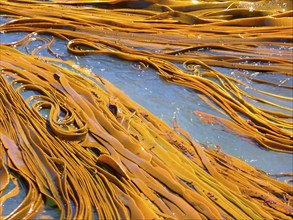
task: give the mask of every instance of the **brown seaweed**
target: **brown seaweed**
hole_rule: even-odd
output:
[[[292,186],[274,179],[242,161],[217,150],[206,148],[195,142],[188,133],[175,124],[175,131],[129,98],[108,81],[77,66],[71,61],[62,61],[62,56],[53,51],[54,38],[45,39],[37,35],[42,33],[66,40],[68,51],[79,56],[90,54],[106,54],[125,60],[139,62],[142,68],[154,68],[161,77],[167,81],[197,90],[205,101],[233,120],[229,121],[217,119],[223,125],[235,129],[266,147],[273,150],[292,153],[292,118],[291,109],[248,94],[241,86],[247,86],[244,82],[215,70],[212,66],[232,68],[244,74],[241,70],[265,71],[272,74],[292,75],[292,56],[285,51],[282,57],[272,54],[268,56],[270,46],[292,47],[292,3],[286,0],[286,5],[272,5],[267,1],[241,2],[237,1],[193,3],[189,1],[144,1],[149,4],[136,5],[131,1],[58,1],[44,2],[19,0],[0,2],[0,12],[15,19],[0,26],[0,32],[28,32],[27,36],[20,41],[1,45],[0,73],[0,185],[1,207],[8,199],[18,195],[21,183],[25,185],[26,195],[21,204],[4,219],[14,219],[31,218],[38,215],[46,200],[52,201],[60,211],[60,219],[94,219],[97,215],[99,219],[222,219],[291,219],[293,215],[292,200],[293,193]],[[247,99],[254,100],[281,109],[275,112],[253,106]],[[38,50],[46,49],[55,55],[57,59],[36,56]],[[30,51],[28,45],[35,40],[42,42],[43,46]],[[12,47],[24,44],[29,54],[23,54]],[[255,90],[287,101],[293,98]],[[277,85],[268,81],[256,81],[291,89],[285,82]],[[22,95],[27,89],[36,93],[25,100]],[[14,184],[13,190],[5,191],[10,182]],[[214,54],[203,53],[201,49],[207,49]],[[86,4],[95,4],[90,8],[81,6]],[[75,72],[58,64],[70,66]],[[269,63],[255,66],[254,62]],[[48,115],[41,114],[41,110],[46,110]],[[181,69],[174,62],[182,64]],[[240,115],[244,115],[250,119],[245,119]]]

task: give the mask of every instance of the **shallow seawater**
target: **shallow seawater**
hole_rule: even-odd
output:
[[[207,124],[199,120],[197,115],[192,112],[197,110],[223,117],[220,113],[216,111],[206,104],[203,100],[199,98],[196,91],[186,88],[168,83],[163,80],[151,69],[141,71],[132,69],[131,63],[104,56],[90,55],[92,56],[79,57],[79,64],[84,67],[92,67],[92,71],[107,79],[123,91],[136,102],[143,106],[155,115],[163,120],[171,126],[173,118],[175,117],[180,126],[187,130],[197,141],[204,145],[212,147],[216,145],[220,145],[223,151],[245,161],[250,164],[267,172],[271,173],[292,172],[293,168],[293,156],[289,154],[270,151],[262,148],[256,144],[244,138],[242,139],[238,136],[223,130],[220,125]]]
[[[193,111],[200,111],[226,118],[203,101],[195,90],[172,84],[166,82],[156,74],[155,70],[149,68],[145,70],[140,70],[133,68],[138,63],[124,61],[113,57],[101,55],[96,55],[76,56],[68,53],[66,47],[66,42],[56,38],[56,42],[52,45],[52,49],[64,60],[73,60],[78,66],[87,68],[94,73],[107,79],[138,103],[171,126],[172,126],[172,121],[175,117],[179,125],[188,131],[194,139],[206,146],[213,147],[220,145],[223,151],[243,160],[252,165],[269,173],[273,174],[293,171],[293,156],[289,154],[270,151],[259,146],[252,141],[238,135],[225,131],[220,125],[208,124],[201,121]],[[271,90],[269,85],[260,84],[248,81],[239,75],[238,79],[247,81],[249,88],[246,88],[246,92],[256,96],[255,91],[250,88],[254,88],[265,91],[267,90],[273,93],[290,97],[292,96],[292,91],[288,89]],[[24,37],[26,33],[5,33],[0,35],[2,44],[17,41]],[[43,44],[39,41],[32,41],[27,48],[23,47],[17,47],[21,52],[27,52]],[[291,108],[292,102],[271,98],[273,102]],[[213,67],[217,70],[228,75],[236,74],[232,70],[225,68]],[[55,57],[46,50],[40,50],[35,54],[39,56]],[[283,81],[284,76],[269,75],[276,81]],[[268,108],[261,103],[255,102],[252,104],[266,108]],[[49,38],[45,35],[38,35],[37,37]],[[268,97],[265,95],[256,93],[260,97]],[[254,74],[263,77],[263,73],[256,73]],[[287,80],[292,85],[292,77]],[[254,72],[246,72],[251,75]],[[271,106],[269,110],[275,110]]]

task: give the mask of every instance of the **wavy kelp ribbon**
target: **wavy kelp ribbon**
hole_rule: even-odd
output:
[[[229,218],[242,219],[274,218],[289,219],[293,216],[292,199],[292,187],[269,177],[247,164],[220,151],[206,150],[194,141],[187,133],[177,126],[174,127],[182,136],[178,135],[168,126],[132,101],[109,82],[76,67],[73,62],[25,55],[10,47],[0,46],[2,56],[0,63],[1,70],[0,81],[1,102],[0,106],[1,174],[1,203],[18,194],[20,181],[24,183],[26,195],[23,201],[5,219],[30,218],[37,214],[46,200],[52,200],[61,211],[60,218],[93,219],[95,211],[100,219],[155,219],[163,218],[196,219],[212,219]],[[63,63],[76,69],[77,74],[55,63]],[[3,193],[11,180],[16,186],[10,191]],[[35,95],[28,96],[25,101],[22,97],[28,91],[34,91]],[[39,111],[48,110],[46,116]]]
[[[292,97],[283,96],[265,91],[257,90],[236,77],[241,76],[251,81],[285,89],[292,89],[291,85],[287,83],[292,75],[292,54],[289,48],[292,44],[292,2],[287,1],[273,5],[269,1],[245,2],[230,1],[226,2],[193,3],[189,1],[176,2],[170,1],[161,5],[154,1],[148,1],[137,3],[130,1],[66,1],[67,6],[63,8],[59,1],[53,1],[49,3],[40,3],[36,1],[22,1],[13,2],[3,1],[0,10],[8,16],[13,15],[15,19],[0,26],[0,30],[6,32],[24,31],[36,33],[46,33],[68,41],[67,47],[70,52],[77,55],[94,54],[104,54],[113,55],[125,60],[137,61],[153,68],[157,69],[157,73],[169,82],[195,89],[203,94],[202,98],[233,120],[236,127],[240,126],[246,135],[256,141],[262,146],[275,151],[292,153],[292,120],[291,107],[283,106],[272,102],[270,98],[292,101]],[[257,71],[288,76],[281,82],[272,82],[250,76],[244,71]],[[27,44],[35,40],[45,41],[30,34],[24,39],[9,45]],[[235,69],[233,76],[223,74],[210,66],[217,66]],[[261,107],[254,106],[255,101],[262,103],[275,109],[274,111]],[[273,53],[272,47],[283,47],[282,56]],[[51,48],[53,40],[43,45],[51,52],[60,57]],[[96,3],[98,7],[85,8],[77,5],[87,3],[91,4]],[[253,96],[243,88],[248,88],[257,93]],[[174,62],[183,64],[183,69],[176,66]],[[41,48],[37,48],[31,52],[35,54]],[[141,50],[135,48],[146,48]]]

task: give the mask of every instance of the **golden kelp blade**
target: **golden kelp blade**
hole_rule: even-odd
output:
[[[105,54],[115,56],[124,60],[137,61],[156,69],[158,74],[169,82],[194,89],[205,95],[203,100],[208,100],[221,109],[223,113],[232,119],[236,127],[239,126],[262,146],[272,150],[283,152],[292,153],[293,148],[292,131],[292,108],[273,103],[269,97],[292,101],[292,97],[288,97],[257,90],[239,80],[234,76],[228,76],[215,70],[212,66],[224,67],[234,69],[236,74],[255,82],[288,89],[293,89],[285,80],[279,83],[262,80],[248,76],[244,71],[258,71],[273,74],[292,76],[292,54],[290,50],[284,50],[281,56],[272,53],[271,47],[281,47],[290,48],[292,44],[292,1],[283,1],[273,5],[268,1],[237,2],[239,1],[219,2],[166,1],[163,5],[156,1],[120,1],[119,3],[111,1],[91,1],[87,3],[97,3],[91,8],[78,6],[87,2],[83,1],[66,1],[67,6],[62,8],[61,1],[54,1],[45,3],[36,1],[32,4],[26,4],[32,1],[2,1],[0,11],[9,16],[13,15],[15,19],[0,26],[0,31],[9,32],[25,31],[31,33],[46,33],[68,41],[67,47],[70,52],[76,55],[95,54]],[[26,38],[11,45],[29,44],[32,40],[43,40],[29,34]],[[262,103],[277,110],[271,111],[253,105],[255,101]],[[245,86],[255,91],[257,95],[252,95],[243,89]],[[51,47],[53,41],[45,46],[53,53]],[[264,94],[269,98],[259,98],[258,94]],[[179,68],[174,62],[182,64],[184,68]],[[32,53],[33,55],[40,49],[36,48]]]
[[[43,198],[51,199],[61,211],[61,218],[83,218],[92,219],[94,209],[100,219],[151,219],[155,218],[206,219],[234,218],[239,219],[275,218],[290,219],[293,214],[292,203],[292,186],[273,179],[259,172],[249,165],[221,152],[206,150],[192,140],[187,133],[177,126],[176,128],[186,139],[176,133],[165,124],[132,101],[110,83],[80,69],[78,74],[56,64],[56,62],[72,65],[71,61],[66,61],[25,55],[7,46],[0,46],[2,57],[0,63],[1,70],[0,81],[1,104],[0,109],[0,127],[1,153],[9,157],[2,156],[2,170],[6,173],[4,178],[12,178],[11,174],[18,174],[27,187],[27,193],[22,203],[6,218],[11,219],[29,218],[35,215],[43,205]],[[24,100],[20,95],[27,90],[31,90],[39,94]],[[110,105],[119,109],[120,116],[111,112]],[[46,117],[39,112],[47,108],[49,113]],[[282,195],[287,195],[284,202]],[[93,81],[100,82],[100,86]]]

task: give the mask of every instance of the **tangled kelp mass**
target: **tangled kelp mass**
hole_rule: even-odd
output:
[[[188,134],[177,127],[176,128],[186,139],[181,137],[145,110],[135,104],[108,82],[79,70],[81,75],[53,63],[63,61],[28,56],[6,46],[1,46],[2,55],[1,62],[1,127],[2,154],[1,164],[2,170],[1,181],[3,190],[12,180],[16,187],[2,197],[2,203],[18,191],[19,180],[27,185],[27,195],[21,204],[7,218],[17,219],[34,216],[43,204],[43,198],[52,200],[61,211],[61,218],[92,219],[95,211],[100,219],[115,219],[119,218],[146,219],[174,217],[178,218],[205,219],[233,218],[240,219],[274,218],[289,219],[293,212],[291,201],[293,187],[269,178],[243,162],[227,155],[210,149],[205,150],[191,139]],[[31,89],[37,93],[24,100],[22,94]],[[49,109],[48,115],[43,116],[39,111]],[[74,66],[68,60],[65,64]],[[109,92],[105,92],[101,87],[105,88]]]
[[[251,94],[243,88],[251,87],[236,77],[219,72],[215,67],[224,67],[233,69],[240,75],[251,81],[289,90],[292,72],[292,1],[210,1],[206,2],[194,1],[58,1],[42,2],[41,1],[1,1],[0,13],[12,20],[1,25],[0,30],[4,35],[8,32],[26,32],[27,36],[16,42],[1,44],[0,106],[1,174],[0,178],[1,214],[9,199],[20,196],[20,191],[26,191],[22,202],[4,217],[8,219],[37,218],[49,218],[41,214],[43,207],[54,206],[60,211],[60,218],[93,219],[157,219],[162,218],[197,219],[292,219],[293,213],[292,203],[293,189],[290,185],[271,178],[247,164],[218,150],[204,148],[194,141],[190,135],[176,124],[173,130],[146,110],[131,100],[109,82],[88,71],[79,67],[52,48],[56,37],[67,42],[67,50],[78,57],[90,54],[103,54],[138,63],[134,68],[154,68],[163,80],[197,90],[206,103],[232,119],[228,121],[200,112],[195,112],[205,121],[217,121],[256,141],[262,146],[273,150],[292,153],[292,115],[290,106],[283,106],[254,94],[258,94],[292,102],[292,98],[251,88],[255,93]],[[267,81],[248,75],[246,71],[258,71],[286,76],[282,82]],[[55,58],[37,56],[38,52],[47,49]],[[254,106],[255,101],[273,107],[276,111]],[[283,47],[282,56],[271,53],[273,47]],[[17,46],[25,46],[27,54],[16,51]],[[33,48],[29,45],[38,40],[43,45]]]
[[[256,82],[291,89],[292,85],[286,84],[288,78],[281,82],[272,82],[255,78],[244,72],[248,70],[253,71],[263,71],[272,74],[292,75],[292,24],[292,1],[226,2],[214,2],[193,4],[187,1],[179,2],[171,1],[166,5],[162,5],[152,2],[139,3],[123,1],[113,2],[109,5],[99,4],[86,7],[79,6],[87,1],[67,1],[68,4],[77,4],[77,6],[59,5],[59,1],[54,1],[49,4],[39,3],[27,4],[28,0],[19,3],[3,2],[1,8],[2,13],[12,14],[15,19],[1,26],[0,30],[7,32],[25,31],[29,33],[26,39],[13,44],[15,45],[41,39],[33,37],[31,33],[46,33],[68,41],[68,50],[76,55],[95,54],[106,54],[118,57],[122,59],[140,62],[145,67],[150,66],[156,69],[159,75],[169,82],[185,86],[197,90],[205,95],[205,100],[210,100],[235,122],[235,126],[241,126],[247,135],[264,147],[277,151],[292,152],[292,120],[291,106],[282,106],[271,101],[248,93],[243,88],[250,87],[235,77],[228,76],[213,69],[211,65],[235,69],[236,73]],[[292,97],[287,97],[265,91],[261,91],[251,88],[259,94],[280,99],[292,101]],[[278,109],[273,111],[253,105],[254,101],[260,102]],[[285,50],[282,56],[272,53],[271,47],[281,47]],[[47,44],[50,49],[53,40]],[[175,64],[183,65],[183,69],[179,67]]]

